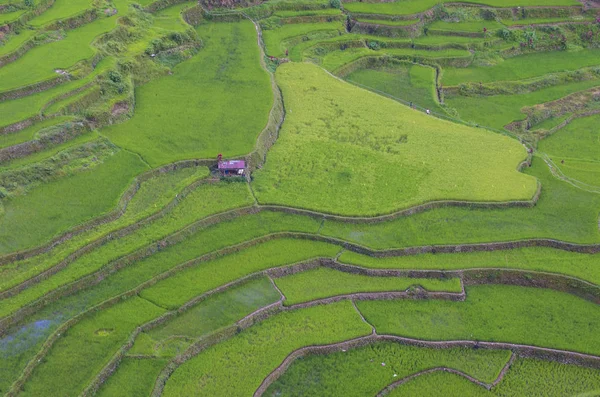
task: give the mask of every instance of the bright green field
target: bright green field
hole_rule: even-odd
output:
[[[505,59],[496,65],[492,66],[471,66],[467,68],[444,68],[443,79],[444,86],[453,86],[467,82],[476,82],[508,81],[526,79],[551,73],[578,69],[599,64],[600,54],[600,50],[596,50],[592,49],[573,52],[563,52],[561,51],[527,54]]]
[[[4,40],[0,45],[0,56],[8,54],[17,49],[26,41],[34,36],[36,32],[35,30],[27,30],[23,29],[19,34],[16,34],[9,37],[8,40]]]
[[[290,305],[328,297],[354,293],[371,292],[402,291],[418,286],[430,292],[442,291],[458,293],[462,291],[459,279],[429,279],[386,277],[372,277],[342,272],[327,268],[319,268],[274,280],[286,299],[285,304]]]
[[[377,69],[360,69],[348,75],[345,79],[351,82],[359,84],[365,88],[370,88],[389,95],[420,107],[434,110],[440,108],[435,98],[435,87],[434,89],[435,70],[429,67],[407,63],[408,64],[394,65],[387,68]]]
[[[392,26],[405,26],[417,24],[416,23],[420,21],[418,19],[414,20],[383,20],[360,18],[356,20],[359,22],[373,24],[385,25]]]
[[[322,23],[286,24],[276,27],[275,29],[263,30],[263,38],[265,45],[267,54],[271,56],[281,57],[285,56],[286,47],[284,43],[284,40],[305,35],[308,34],[322,31],[343,32],[344,28],[341,21],[336,22]]]
[[[521,111],[525,107],[556,100],[576,92],[592,88],[600,85],[598,81],[591,80],[553,86],[529,93],[510,95],[496,95],[483,98],[462,96],[450,97],[446,99],[446,104],[451,107],[457,110],[461,119],[471,122],[501,130],[508,124],[514,121],[523,120],[528,116]]]
[[[146,359],[124,358],[119,365],[118,369],[103,385],[97,395],[102,397],[133,396],[148,396],[152,391],[155,381],[163,367],[168,364],[168,360],[164,359]]]
[[[461,348],[437,349],[408,346],[392,342],[379,342],[363,347],[321,355],[312,355],[296,360],[280,378],[270,387],[265,395],[270,397],[281,396],[373,396],[390,383],[417,372],[431,368],[443,366],[462,371],[484,382],[493,382],[509,358],[509,351],[478,350]]]
[[[486,21],[464,22],[460,22],[456,23],[448,22],[437,21],[428,26],[430,30],[432,30],[444,32],[444,31],[455,32],[466,32],[483,33],[485,28],[490,32],[504,27],[501,23],[494,21]]]
[[[38,27],[57,20],[70,17],[80,13],[87,9],[92,9],[92,0],[55,0],[55,3],[46,11],[37,17],[28,22],[30,25]]]
[[[454,254],[444,254],[440,253],[386,258],[375,258],[347,251],[340,256],[339,262],[371,268],[390,269],[454,270],[465,269],[491,268],[528,270],[561,274],[578,278],[600,285],[600,270],[598,266],[600,259],[597,255],[575,253],[549,248],[534,247],[501,251],[489,251]]]
[[[600,320],[600,308],[596,304],[565,293],[549,290],[514,286],[492,285],[466,287],[467,299],[463,302],[455,302],[434,300],[422,301],[361,301],[356,303],[369,323],[373,325],[379,334],[390,334],[427,340],[475,340],[497,342],[508,342],[574,351],[598,355],[600,351],[600,341],[594,336]]]
[[[34,139],[37,133],[42,130],[46,128],[60,124],[67,121],[71,120],[73,118],[66,116],[54,118],[44,120],[22,130],[15,133],[0,135],[0,148],[3,148],[15,145]]]
[[[78,224],[98,216],[113,209],[123,193],[136,175],[146,170],[147,166],[136,155],[120,150],[104,163],[87,172],[83,172],[42,185],[25,195],[3,202],[4,212],[0,218],[0,252],[5,253],[19,250],[40,244]]]
[[[447,49],[438,51],[418,50],[407,48],[389,48],[376,51],[366,48],[350,48],[343,51],[334,51],[327,54],[322,58],[321,66],[327,70],[334,72],[341,67],[353,61],[369,56],[373,57],[389,55],[412,59],[416,57],[434,60],[448,58],[468,58],[472,56],[467,50]]]
[[[163,309],[159,308],[140,298],[134,297],[106,310],[100,311],[86,318],[73,327],[55,343],[42,363],[37,366],[21,395],[28,396],[53,395],[78,395],[110,359],[116,350],[128,340],[132,329],[164,313]]]
[[[5,91],[32,84],[58,76],[54,69],[67,69],[79,61],[90,58],[94,55],[94,51],[90,44],[94,38],[115,28],[116,16],[107,18],[102,17],[93,22],[74,30],[68,31],[65,39],[38,46],[33,48],[17,61],[6,65],[0,69],[0,91]]]
[[[245,21],[237,23],[203,24],[196,28],[205,46],[191,59],[176,66],[173,75],[161,78],[136,89],[136,112],[132,119],[125,123],[104,129],[103,133],[118,145],[137,153],[153,167],[179,160],[194,158],[214,158],[221,152],[225,158],[247,154],[253,150],[257,137],[266,124],[273,99],[269,77],[259,64],[259,52],[256,42],[256,32],[251,22]]]
[[[241,285],[209,297],[161,326],[139,335],[129,354],[133,355],[140,354],[159,356],[173,356],[181,352],[182,348],[189,346],[192,342],[224,327],[232,325],[254,311],[278,301],[281,297],[268,278],[263,277],[258,279],[249,281]]]
[[[592,369],[533,359],[517,359],[512,365],[506,376],[499,385],[488,391],[482,387],[474,384],[461,376],[445,372],[438,372],[421,376],[406,383],[393,390],[388,396],[393,397],[413,396],[421,394],[429,396],[475,397],[484,396],[570,396],[595,396],[600,390],[600,372]]]
[[[440,0],[399,0],[392,2],[375,3],[367,2],[344,2],[344,8],[350,12],[395,15],[403,15],[423,12],[444,1]],[[495,7],[537,6],[559,6],[577,5],[581,4],[574,0],[512,0],[508,1],[504,0],[466,0],[462,3],[470,3],[483,4]]]
[[[7,23],[17,19],[18,18],[26,12],[26,10],[17,10],[17,11],[5,13],[0,13],[0,25],[3,25]]]
[[[524,150],[517,142],[506,137],[445,122],[414,111],[409,108],[336,79],[317,67],[309,64],[285,64],[278,69],[277,78],[282,89],[288,113],[279,140],[269,154],[264,168],[256,172],[253,187],[260,202],[285,205],[351,215],[367,215],[387,213],[433,200],[454,199],[472,201],[497,201],[530,199],[537,187],[534,179],[516,171],[517,164],[524,158]]]
[[[282,362],[288,354],[300,347],[334,343],[369,334],[372,329],[362,321],[350,302],[341,302],[330,305],[320,306],[279,314],[243,331],[234,337],[210,348],[180,366],[167,381],[163,396],[213,396],[217,395],[238,396],[247,396],[253,393],[265,377]]]
[[[271,268],[292,264],[320,257],[333,257],[339,252],[339,247],[319,242],[315,242],[308,240],[281,239],[271,241],[228,255],[190,267],[142,291],[141,296],[159,306],[171,309],[179,307],[196,296],[222,285],[248,275]]]
[[[570,124],[539,143],[539,150],[549,155],[557,166],[568,176],[581,181],[590,185],[600,186],[600,136],[598,129],[599,116],[594,116],[573,120]]]

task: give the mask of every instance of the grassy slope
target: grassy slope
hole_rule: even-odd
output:
[[[255,272],[320,257],[333,257],[339,251],[339,247],[323,243],[306,240],[285,240],[272,241],[229,255],[185,269],[172,277],[168,278],[141,292],[141,296],[158,305],[167,308],[176,308],[196,296],[222,285]]]
[[[344,2],[344,8],[351,12],[396,15],[404,15],[417,13],[425,11],[444,1],[440,0],[398,0],[400,1],[378,3],[364,2]],[[513,0],[509,1],[503,0],[465,0],[464,3],[470,3],[483,4],[496,7],[531,6],[557,6],[580,5],[576,0]]]
[[[445,86],[453,86],[467,82],[485,82],[518,80],[530,78],[550,73],[568,70],[574,70],[589,66],[597,65],[600,54],[600,50],[591,49],[574,52],[567,52],[561,51],[526,54],[506,59],[493,66],[471,66],[467,68],[445,68],[443,76],[443,82]]]
[[[443,254],[437,253],[412,256],[381,258],[375,258],[354,253],[348,251],[343,253],[339,259],[343,263],[382,269],[408,269],[451,270],[481,268],[497,268],[529,270],[562,274],[575,277],[600,285],[600,270],[598,266],[600,259],[596,254],[581,254],[548,248],[535,247],[502,251],[490,251],[482,252]]]
[[[509,352],[457,348],[449,349],[435,349],[402,345],[394,342],[379,342],[364,347],[322,355],[309,356],[295,361],[287,371],[270,387],[265,395],[269,397],[282,396],[372,396],[392,382],[422,370],[440,366],[444,366],[462,371],[484,382],[492,382],[509,359]],[[427,395],[418,393],[414,395]]]
[[[342,21],[335,21],[337,22],[321,23],[285,24],[277,27],[274,29],[267,29],[263,30],[263,37],[267,54],[271,56],[284,57],[286,48],[282,42],[287,39],[300,36],[319,31],[337,31],[341,33],[344,29]]]
[[[265,125],[272,102],[272,93],[268,75],[260,66],[255,28],[251,22],[245,21],[237,23],[201,24],[197,30],[205,46],[191,59],[175,67],[174,74],[146,84],[136,90],[136,112],[131,121],[105,129],[104,133],[117,144],[138,153],[153,166],[190,158],[213,158],[220,152],[226,157],[239,156],[252,151],[257,137]]]
[[[367,324],[363,323],[350,302],[340,302],[332,305],[321,306],[290,312],[285,312],[273,318],[268,319],[244,331],[232,338],[208,349],[185,363],[176,370],[168,381],[163,394],[166,397],[172,396],[207,395],[247,396],[252,394],[264,379],[289,353],[303,346],[333,343],[369,334],[371,329]]]
[[[173,356],[181,344],[187,346],[193,340],[207,335],[219,329],[233,324],[251,313],[280,299],[280,295],[266,276],[248,282],[210,297],[161,326],[153,329],[138,338],[129,354],[146,354],[158,356]]]
[[[191,183],[208,175],[208,169],[204,167],[184,169],[164,174],[146,181],[141,184],[140,188],[129,203],[125,212],[120,218],[112,222],[95,227],[74,237],[47,253],[31,258],[5,265],[0,272],[0,290],[4,290],[25,280],[55,264],[77,249],[92,241],[113,231],[137,221],[164,208],[168,203],[172,201],[183,188]]]
[[[31,377],[24,386],[23,396],[60,395],[76,395],[83,390],[95,375],[110,359],[114,353],[128,338],[135,327],[140,325],[164,313],[163,309],[157,307],[142,299],[134,297],[106,310],[98,312],[80,322],[72,328],[55,343],[44,360],[34,371]]]
[[[348,75],[346,79],[387,94],[418,106],[434,110],[440,107],[434,97],[434,86],[435,70],[432,68],[414,64],[405,64],[383,69],[360,69]]]
[[[99,284],[62,298],[52,303],[30,318],[23,328],[19,327],[13,329],[0,345],[0,351],[5,359],[0,361],[0,366],[3,376],[0,380],[0,390],[12,383],[26,364],[39,349],[42,342],[59,326],[66,320],[103,301],[134,288],[149,279],[179,264],[207,253],[260,236],[284,230],[291,230],[315,233],[321,221],[310,218],[301,218],[279,213],[262,213],[218,224],[196,233],[183,242],[166,248],[145,259],[135,262],[106,278]],[[98,259],[90,258],[89,262],[83,261],[83,266],[87,263],[95,264]],[[44,328],[37,327],[38,322],[48,325]]]
[[[145,225],[127,236],[112,240],[86,255],[70,263],[68,267],[60,272],[25,290],[20,294],[4,300],[4,304],[0,308],[0,316],[4,316],[24,304],[31,302],[53,289],[71,282],[98,270],[103,266],[126,254],[146,246],[183,228],[193,222],[206,216],[233,208],[248,205],[247,189],[242,183],[237,186],[217,185],[204,185],[199,187],[169,213],[155,222]]]
[[[395,102],[337,80],[316,66],[305,64],[286,64],[278,69],[277,78],[283,92],[288,112],[279,140],[269,154],[265,167],[255,173],[254,188],[260,202],[282,204],[350,215],[366,215],[390,212],[432,200],[454,199],[478,201],[498,201],[531,198],[536,187],[534,179],[516,172],[517,163],[524,157],[524,149],[516,142],[508,138],[445,122],[414,111]]]
[[[522,120],[526,118],[526,114],[521,111],[522,107],[531,106],[559,99],[575,92],[582,91],[600,85],[598,81],[590,80],[553,86],[529,93],[510,95],[500,95],[485,97],[482,101],[482,97],[471,97],[461,96],[446,98],[446,104],[456,109],[460,115],[461,119],[497,129],[503,129],[505,125],[517,120]]]
[[[46,11],[37,17],[28,22],[33,26],[41,26],[56,20],[70,17],[80,13],[87,9],[92,8],[92,0],[56,0],[54,4]]]
[[[78,224],[98,216],[113,209],[124,191],[130,184],[135,176],[148,168],[137,156],[125,151],[120,151],[89,172],[83,172],[41,185],[25,195],[3,202],[5,212],[0,218],[0,253],[7,253],[38,245]]]
[[[600,371],[592,369],[533,359],[518,359],[512,365],[506,376],[501,383],[490,391],[472,383],[466,379],[454,374],[442,372],[421,376],[402,385],[390,393],[389,397],[395,397],[421,395],[445,397],[513,396],[588,395],[595,395],[600,389]]]
[[[54,69],[63,69],[71,67],[77,62],[91,57],[95,54],[90,44],[94,38],[101,34],[109,31],[115,26],[116,16],[106,18],[102,17],[93,22],[71,31],[66,32],[67,38],[33,48],[17,61],[0,68],[0,91],[5,91],[32,84],[58,76]]]
[[[102,388],[98,391],[97,395],[103,397],[121,396],[136,397],[141,397],[150,395],[153,389],[155,381],[163,367],[168,363],[168,359],[146,359],[124,358],[119,365],[118,370],[103,384]]]
[[[517,343],[582,352],[598,355],[600,351],[600,341],[596,336],[596,330],[600,323],[600,308],[596,304],[565,293],[549,290],[514,286],[494,285],[466,287],[467,299],[463,302],[435,301],[365,301],[356,303],[364,316],[377,330],[379,334],[391,334],[427,340],[473,340]]]
[[[335,71],[341,67],[360,58],[369,57],[385,56],[385,55],[402,57],[404,59],[411,57],[420,57],[428,59],[455,58],[469,58],[472,54],[466,50],[454,49],[446,49],[438,51],[433,51],[405,48],[393,48],[383,49],[376,51],[366,48],[350,48],[343,51],[334,51],[327,54],[323,57],[321,64],[324,68],[330,71]]]
[[[488,31],[493,31],[504,27],[501,23],[494,21],[484,21],[462,22],[455,23],[451,22],[437,21],[429,25],[429,29],[439,31],[464,32],[470,32],[483,33],[485,27]]]
[[[321,233],[375,248],[404,247],[427,245],[439,245],[499,241],[510,241],[543,237],[583,243],[596,243],[600,241],[600,231],[598,227],[598,213],[600,209],[600,196],[580,190],[551,176],[550,171],[541,159],[534,159],[532,168],[526,169],[527,173],[540,179],[543,187],[541,197],[534,208],[511,208],[499,210],[456,208],[443,208],[397,219],[393,221],[369,225],[354,224],[326,221],[321,229]]]
[[[42,121],[22,130],[15,133],[0,135],[0,148],[3,148],[19,144],[33,139],[40,130],[63,123],[72,119],[72,117],[66,116],[62,116],[57,118],[47,119]]]
[[[600,138],[597,127],[600,120],[600,115],[591,117],[575,120],[567,126],[551,136],[541,141],[537,147],[540,151],[548,154],[566,175],[582,181],[589,184],[600,185]],[[562,159],[566,162],[561,163]]]
[[[346,273],[327,268],[316,269],[276,279],[275,282],[286,298],[285,305],[291,305],[317,299],[346,294],[365,292],[403,291],[418,285],[428,291],[461,292],[461,287],[459,279],[431,279],[384,277],[371,277]]]
[[[102,60],[90,74],[80,79],[67,82],[46,90],[16,99],[4,101],[0,102],[0,126],[6,126],[40,114],[43,106],[52,100],[60,96],[82,87],[87,84],[93,81],[95,77],[104,72],[114,65],[114,59],[109,57]]]

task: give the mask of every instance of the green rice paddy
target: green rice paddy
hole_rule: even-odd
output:
[[[482,201],[528,200],[535,192],[535,180],[517,172],[516,167],[524,155],[524,150],[508,138],[450,124],[414,111],[389,100],[335,79],[316,67],[308,64],[286,64],[279,68],[277,77],[287,104],[288,115],[278,142],[272,151],[264,169],[257,172],[253,186],[260,203],[278,204],[349,215],[370,215],[386,213],[434,200],[448,199]],[[412,118],[413,123],[399,125],[393,121],[401,115]],[[401,178],[381,178],[377,176],[391,169]],[[510,157],[494,158],[497,152],[511,153]],[[477,170],[465,171],[473,163],[478,163]],[[489,176],[493,173],[501,183],[493,183]],[[443,155],[433,157],[432,153],[443,151]],[[446,180],[454,180],[454,186],[448,186]],[[436,170],[443,170],[443,175],[436,175]],[[359,163],[369,167],[358,167]]]
[[[557,363],[535,350],[529,358],[516,351],[405,344],[376,338],[373,332],[430,341],[466,340],[523,344],[565,350],[565,362],[574,363],[573,351],[597,356],[599,262],[600,148],[597,126],[600,37],[593,7],[586,12],[576,0],[467,0],[468,6],[427,1],[357,2],[268,0],[259,4],[179,1],[90,1],[0,0],[0,32],[0,340],[0,393],[8,395],[248,396],[267,380],[265,396],[373,396],[395,381],[405,380],[388,395],[593,396],[600,390],[600,372],[592,366]],[[217,155],[247,162],[245,178],[224,178],[217,168]],[[320,352],[295,359],[272,379],[266,378],[292,354],[307,347]],[[531,239],[554,239],[556,248],[531,246]],[[445,202],[417,212],[411,207],[437,201]],[[390,219],[368,219],[402,210],[408,211]],[[486,243],[523,242],[499,249]],[[473,380],[450,372],[430,370],[441,367],[461,372]],[[483,244],[473,253],[467,244]]]

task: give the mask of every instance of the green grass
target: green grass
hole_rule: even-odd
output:
[[[183,31],[190,27],[183,19],[181,16],[182,11],[187,8],[188,8],[195,4],[192,2],[184,2],[184,3],[172,6],[159,11],[153,14],[154,19],[153,26],[163,29],[171,31]]]
[[[155,381],[163,367],[169,362],[165,359],[146,359],[124,358],[120,363],[116,372],[111,375],[98,391],[97,395],[102,397],[119,396],[142,397],[150,395],[153,389]]]
[[[362,18],[358,18],[357,21],[363,23],[383,25],[394,26],[406,26],[413,25],[419,22],[420,20],[419,19],[409,20],[396,20],[374,19]]]
[[[474,384],[461,376],[445,372],[439,372],[424,375],[409,381],[395,389],[388,396],[393,397],[421,395],[436,396],[462,396],[469,397],[474,396],[534,396],[569,395],[573,396],[596,395],[600,389],[600,374],[598,370],[534,359],[517,359],[512,365],[506,376],[499,385],[488,391],[480,386]]]
[[[566,16],[568,17],[556,18],[531,18],[515,20],[501,20],[502,24],[509,26],[522,25],[551,24],[557,23],[572,22],[580,22],[593,21],[595,18],[588,16]]]
[[[32,140],[33,140],[40,131],[46,128],[54,126],[73,120],[73,118],[69,116],[61,116],[61,117],[46,119],[20,131],[13,133],[0,135],[0,148],[4,148],[15,145]]]
[[[0,25],[3,25],[17,19],[27,11],[25,10],[19,10],[15,11],[6,13],[0,13]]]
[[[417,57],[429,59],[460,58],[468,58],[472,56],[468,51],[456,49],[446,49],[438,51],[418,50],[407,48],[392,48],[376,51],[366,48],[350,48],[343,51],[334,51],[327,54],[322,58],[321,66],[330,71],[334,72],[341,67],[349,63],[364,57],[373,57],[389,55],[389,56],[410,57]]]
[[[94,38],[113,29],[115,25],[116,17],[107,18],[102,17],[98,20],[71,31],[66,32],[66,38],[61,40],[35,47],[30,50],[17,61],[6,65],[0,69],[0,91],[6,91],[29,85],[58,76],[54,69],[66,69],[71,67],[77,62],[90,58],[94,55],[94,51],[90,44]]]
[[[493,66],[472,66],[465,68],[445,68],[443,76],[443,82],[445,86],[453,86],[468,82],[479,82],[508,81],[526,79],[550,73],[580,69],[584,67],[598,65],[598,61],[600,54],[600,50],[591,49],[572,52],[557,51],[527,54],[505,59]]]
[[[570,124],[565,127],[539,143],[538,148],[541,152],[547,153],[553,160],[556,165],[568,176],[576,179],[591,185],[600,186],[600,138],[597,131],[599,116],[583,118],[573,120]]]
[[[56,247],[50,252],[28,259],[11,263],[2,267],[1,275],[0,290],[4,290],[21,282],[57,263],[75,250],[100,237],[120,228],[133,223],[147,216],[160,210],[173,199],[186,186],[198,179],[208,176],[208,170],[204,167],[196,168],[187,168],[163,174],[142,183],[139,190],[129,203],[125,213],[115,221],[93,228],[89,231],[73,237],[68,241]]]
[[[238,23],[201,24],[197,29],[205,47],[191,59],[176,66],[173,74],[149,83],[136,90],[136,113],[130,121],[102,130],[116,144],[138,153],[153,167],[182,159],[197,158],[213,158],[221,152],[227,158],[252,152],[257,137],[266,124],[273,99],[268,75],[259,65],[259,52],[256,42],[256,33],[252,22],[246,21]]]
[[[350,302],[340,302],[335,304],[282,313],[273,318],[268,319],[215,346],[211,347],[182,365],[174,372],[167,382],[163,396],[217,395],[238,396],[251,395],[265,378],[289,353],[304,346],[326,344],[337,342],[369,334],[371,328],[362,321]]]
[[[534,247],[500,251],[443,254],[441,253],[399,257],[375,258],[347,251],[343,253],[339,259],[340,262],[372,268],[389,269],[456,270],[463,269],[490,268],[518,269],[561,274],[574,277],[600,285],[600,272],[598,268],[599,257],[593,254],[580,254],[549,248]]]
[[[77,292],[51,303],[29,319],[31,327],[35,332],[22,332],[19,326],[9,334],[12,340],[0,343],[0,352],[4,358],[0,362],[3,375],[0,379],[0,390],[5,390],[19,375],[28,361],[36,354],[45,338],[63,322],[105,300],[132,289],[151,278],[179,264],[207,253],[260,236],[282,231],[316,232],[320,224],[320,220],[279,213],[264,212],[223,222],[199,231],[180,243],[161,250],[149,257],[132,263],[116,273],[108,276],[99,284]],[[100,256],[96,256],[87,263],[93,264],[97,261],[111,259]],[[36,323],[49,324],[47,328],[38,328]]]
[[[46,11],[37,17],[28,22],[30,25],[38,27],[57,20],[67,18],[83,12],[84,10],[93,8],[91,0],[56,0],[54,4]]]
[[[342,21],[334,21],[336,22],[320,23],[285,24],[271,29],[263,29],[263,38],[265,45],[267,54],[271,56],[280,57],[284,57],[287,45],[286,40],[303,36],[311,33],[328,31],[331,32],[343,32],[344,29]]]
[[[462,44],[481,43],[485,42],[483,38],[478,38],[459,36],[450,36],[430,35],[422,36],[414,39],[415,44],[434,45],[440,45],[452,43]]]
[[[359,13],[367,13],[393,15],[405,15],[423,12],[445,1],[439,0],[398,0],[400,1],[378,3],[364,2],[344,2],[344,8],[350,12]],[[467,0],[463,3],[470,3],[483,4],[495,7],[537,6],[559,6],[580,5],[576,0],[513,0],[509,1],[503,0]]]
[[[286,102],[287,116],[277,143],[270,152],[265,167],[255,173],[253,187],[260,202],[287,205],[350,215],[370,215],[390,212],[433,200],[453,199],[473,201],[499,201],[531,198],[536,187],[535,179],[516,172],[516,166],[524,156],[524,150],[517,142],[505,137],[445,122],[417,112],[390,100],[335,79],[316,66],[308,64],[285,64],[278,69],[277,78]],[[398,119],[407,121],[398,125]]]
[[[428,340],[473,340],[499,342],[507,342],[588,353],[597,355],[600,351],[600,341],[595,336],[596,330],[600,323],[600,308],[596,304],[568,294],[551,290],[513,286],[495,285],[466,287],[467,299],[463,302],[455,302],[434,300],[424,301],[362,301],[357,304],[363,315],[376,329],[379,334],[390,334]]]
[[[163,309],[159,308],[140,298],[134,297],[107,309],[100,311],[78,323],[67,331],[52,347],[42,362],[38,365],[25,385],[22,395],[27,396],[54,395],[77,395],[85,388],[92,379],[107,363],[120,346],[125,342],[136,327],[164,313]]]
[[[22,30],[17,34],[12,35],[8,39],[1,43],[0,48],[0,56],[2,56],[12,52],[19,48],[21,45],[36,34],[36,31],[27,29],[28,30]]]
[[[456,109],[463,120],[498,129],[503,129],[505,125],[518,120],[523,120],[528,116],[520,110],[524,107],[531,106],[559,99],[576,92],[585,90],[599,85],[598,81],[591,80],[572,83],[563,84],[546,88],[533,92],[522,94],[489,96],[484,98],[480,97],[473,97],[459,96],[447,98],[445,102],[449,106]]]
[[[483,33],[485,28],[490,32],[501,29],[505,26],[498,22],[494,21],[482,21],[460,22],[449,22],[437,21],[429,25],[429,29],[442,32],[448,31],[449,32],[464,32]]]
[[[394,342],[378,342],[363,347],[321,355],[312,355],[296,360],[279,379],[270,386],[265,396],[299,396],[303,395],[336,396],[360,396],[375,395],[386,386],[394,381],[426,369],[443,366],[462,371],[482,381],[491,383],[498,375],[501,369],[508,360],[510,353],[506,351],[477,350],[464,348],[436,349],[402,345]],[[418,393],[413,395],[426,395]]]
[[[277,10],[274,14],[274,16],[282,17],[284,18],[288,17],[309,16],[320,15],[318,16],[325,15],[340,15],[341,13],[340,9],[336,8],[325,8],[327,9],[309,10]]]
[[[357,83],[365,88],[367,87],[384,93],[421,107],[436,110],[439,106],[435,98],[435,69],[417,64],[406,63],[385,68],[377,69],[359,69],[348,75],[345,79],[351,82]]]
[[[83,172],[39,186],[26,195],[3,201],[4,211],[0,218],[0,253],[7,253],[38,245],[76,225],[98,216],[113,209],[123,192],[132,181],[134,176],[147,169],[146,165],[136,156],[125,151],[119,151],[104,163],[87,172]]]
[[[139,336],[129,354],[145,354],[157,356],[172,356],[179,352],[180,347],[187,347],[192,341],[205,336],[221,328],[232,325],[251,313],[280,299],[280,295],[267,278],[263,277],[243,284],[210,297],[161,326]]]
[[[428,291],[461,292],[460,279],[431,279],[384,277],[372,277],[342,272],[327,268],[318,268],[277,279],[274,281],[286,298],[285,304],[290,305],[333,296],[355,293],[368,292],[405,291],[410,288],[418,286]]]
[[[140,295],[159,306],[171,309],[177,308],[194,297],[227,283],[250,274],[271,268],[282,266],[321,257],[333,257],[339,252],[339,247],[324,243],[307,240],[292,240],[283,239],[266,242],[248,249],[188,268],[142,291]]]
[[[250,204],[247,187],[243,184],[203,185],[190,194],[170,212],[165,216],[154,222],[146,225],[125,237],[113,240],[106,244],[73,262],[66,269],[10,298],[6,299],[0,310],[0,317],[5,315],[25,304],[39,298],[53,289],[71,282],[96,271],[113,260],[152,243],[177,231],[195,221],[215,213]]]
[[[99,136],[95,130],[90,132],[86,132],[66,142],[32,154],[24,157],[5,162],[0,163],[0,173],[35,164],[35,163],[47,160],[59,154],[63,155],[70,150],[90,142],[98,140]]]

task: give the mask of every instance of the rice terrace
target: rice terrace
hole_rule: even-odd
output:
[[[344,396],[600,396],[600,0],[62,0],[0,0],[0,396]]]

